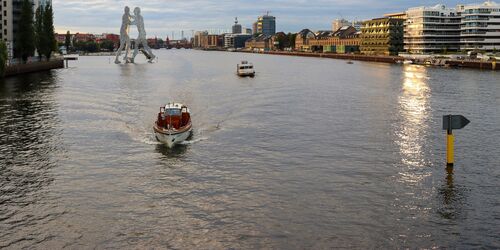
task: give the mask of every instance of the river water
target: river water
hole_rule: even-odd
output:
[[[162,50],[157,63],[149,64],[142,59],[135,65],[115,65],[109,57],[80,57],[79,61],[70,63],[70,68],[6,79],[0,85],[0,248],[108,248],[241,249],[264,248],[284,249],[371,248],[449,248],[500,247],[500,111],[500,76],[498,72],[356,62],[352,66],[341,60],[202,51]],[[183,102],[191,108],[195,131],[191,140],[173,150],[155,142],[152,126],[161,105],[169,101]],[[442,114],[464,114],[471,122],[465,129],[456,131],[456,163],[453,172],[445,169],[445,132],[441,130]],[[256,78],[239,78],[235,75],[236,65],[243,58],[255,63],[257,74]]]

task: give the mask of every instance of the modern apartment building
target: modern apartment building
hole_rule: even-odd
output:
[[[245,42],[253,36],[250,34],[224,34],[224,48],[234,48],[236,49],[245,47]]]
[[[460,46],[461,50],[466,51],[476,50],[483,51],[500,51],[500,5],[492,1],[488,1],[482,4],[468,5],[461,5],[457,6],[457,10],[461,13],[461,32],[460,40],[461,44]]]
[[[21,6],[22,0],[0,0],[0,39],[6,42],[8,50],[8,54],[9,58],[13,58],[13,50],[16,39],[18,28],[17,28],[21,12]],[[44,6],[49,3],[51,3],[51,0],[31,0],[33,5],[34,12],[40,5]]]
[[[254,34],[259,33],[259,34],[270,35],[274,35],[276,32],[276,19],[275,17],[268,14],[258,17],[257,22],[254,23],[253,28]]]
[[[363,22],[361,29],[361,40],[360,49],[361,53],[368,55],[398,55],[398,53],[403,51],[404,47],[403,40],[403,25],[404,21],[403,16],[399,13],[386,15],[382,18],[377,18]]]
[[[418,7],[408,9],[406,13],[407,18],[404,24],[404,48],[408,53],[419,54],[446,53],[460,50],[460,33],[461,18],[459,13],[453,8],[447,8],[443,5],[437,5],[432,7]]]

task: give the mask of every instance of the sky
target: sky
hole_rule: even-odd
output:
[[[437,4],[444,4],[450,7],[454,7],[458,4],[467,4],[483,2],[485,0],[471,0],[467,2],[456,0],[301,0],[143,0],[52,0],[55,14],[55,27],[57,32],[65,33],[68,29],[73,33],[79,32],[96,34],[105,33],[119,33],[124,6],[141,7],[148,37],[164,37],[169,36],[171,40],[173,31],[175,40],[179,38],[183,29],[186,37],[190,37],[194,31],[205,30],[216,32],[223,32],[231,29],[236,16],[244,28],[250,28],[258,16],[267,12],[276,17],[277,31],[292,32],[297,32],[305,28],[313,30],[329,30],[333,19],[342,18],[350,20],[364,20],[379,17],[386,13],[400,12],[410,7],[425,6],[433,6]]]

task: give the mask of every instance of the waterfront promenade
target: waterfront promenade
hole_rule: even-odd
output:
[[[43,71],[48,71],[48,70],[64,68],[64,59],[62,58],[58,58],[48,61],[43,61],[33,62],[25,64],[15,64],[6,66],[5,77],[9,77],[18,75],[25,74],[33,73]]]
[[[355,54],[345,54],[325,53],[303,52],[272,51],[266,51],[256,52],[245,50],[241,50],[237,52],[250,53],[256,53],[274,55],[292,56],[309,57],[323,58],[340,59],[346,60],[367,61],[373,62],[394,63],[401,63],[407,58],[399,56],[374,56]],[[443,59],[443,63],[448,66],[455,67],[471,68],[489,70],[500,70],[500,66],[497,66],[497,62],[493,61],[465,60]]]

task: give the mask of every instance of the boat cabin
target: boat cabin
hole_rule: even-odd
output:
[[[249,63],[247,62],[249,61],[242,61],[241,64],[238,64],[238,69],[242,70],[245,69],[253,69],[253,64]]]
[[[157,123],[158,127],[168,129],[179,129],[186,126],[190,123],[190,114],[189,110],[186,106],[176,103],[171,104],[167,104],[165,107],[161,107],[158,116]]]

